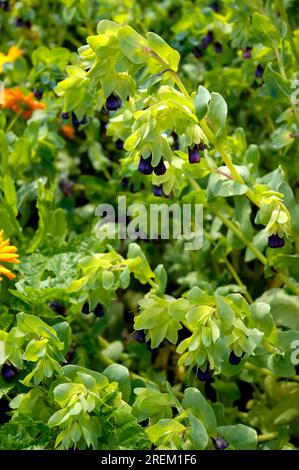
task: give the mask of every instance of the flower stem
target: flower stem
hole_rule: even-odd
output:
[[[259,443],[263,442],[266,442],[277,438],[278,436],[278,432],[271,432],[273,433],[268,433],[260,435],[258,435],[257,439]]]
[[[238,274],[231,263],[230,262],[227,257],[226,257],[224,261],[233,277],[236,281],[237,283],[240,287],[242,292],[243,292],[246,299],[249,303],[253,303],[253,300],[248,291],[246,287],[240,278]]]

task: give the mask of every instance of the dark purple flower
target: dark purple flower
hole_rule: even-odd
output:
[[[199,380],[204,382],[210,380],[212,375],[211,375],[209,368],[208,366],[205,371],[201,371],[203,370],[196,368],[198,367],[193,367],[193,370],[196,376]]]
[[[258,64],[257,69],[256,67],[255,75],[257,78],[261,78],[263,76],[264,70],[262,66],[263,65]]]
[[[213,33],[212,31],[208,31],[208,32],[204,37],[201,42],[200,46],[202,49],[206,49],[208,46],[213,40]]]
[[[200,151],[204,151],[206,147],[204,143],[202,142],[201,141],[198,145],[198,147]]]
[[[216,42],[214,43],[215,51],[215,52],[219,54],[222,53],[223,49],[223,47],[221,43],[220,42]]]
[[[111,111],[115,111],[121,107],[122,103],[121,99],[113,93],[106,99],[106,106],[107,110]]]
[[[241,357],[236,355],[234,352],[235,351],[231,351],[229,358],[229,361],[231,365],[239,365],[244,354]]]
[[[33,94],[34,92],[34,95],[37,99],[41,99],[43,95],[43,90],[41,89],[35,88]]]
[[[0,7],[3,11],[8,12],[10,11],[10,6],[8,1],[0,1]]]
[[[128,188],[129,180],[127,177],[123,177],[125,178],[122,178],[121,183],[123,189],[127,189]]]
[[[178,150],[179,148],[179,141],[178,136],[174,130],[171,135],[173,139],[173,144],[172,146],[173,150]]]
[[[218,1],[213,1],[213,2],[209,4],[209,7],[214,10],[214,11],[218,13],[219,12],[221,11],[221,6],[220,6]]]
[[[63,306],[60,302],[53,300],[55,301],[50,302],[49,305],[50,308],[59,315],[65,315],[66,311],[66,309],[64,305]]]
[[[166,172],[166,167],[164,162],[162,158],[161,158],[157,166],[155,167],[154,168],[154,173],[159,176],[164,175]]]
[[[115,143],[117,150],[123,150],[124,146],[124,144],[123,140],[119,139],[117,139]]]
[[[28,29],[30,29],[32,25],[31,24],[30,20],[26,20],[25,23],[25,27]]]
[[[252,47],[247,47],[243,49],[242,55],[244,59],[250,59],[252,55]]]
[[[73,111],[72,114],[72,123],[75,129],[79,128],[80,124],[80,122],[77,117],[75,113]]]
[[[200,157],[199,150],[197,145],[194,145],[193,148],[189,147],[188,148],[188,154],[189,162],[190,164],[199,163],[200,161]]]
[[[278,234],[272,234],[268,239],[268,246],[271,248],[280,248],[284,246],[285,245],[285,241],[284,238],[280,238]]]
[[[230,446],[229,445],[222,437],[218,435],[216,438],[217,439],[212,439],[215,447],[218,450],[223,450]]]
[[[81,125],[86,124],[89,122],[87,121],[89,121],[87,116],[85,115],[84,115],[80,122],[80,124],[83,124]]]
[[[65,112],[61,113],[61,118],[65,120],[69,119],[70,115],[70,113],[68,112]]]
[[[162,185],[153,185],[153,194],[157,197],[163,197],[164,193],[163,195],[163,190]]]
[[[140,343],[144,343],[145,341],[145,335],[143,330],[140,330],[135,333],[135,337],[136,341]]]
[[[260,86],[256,80],[254,80],[251,86],[252,90],[253,88],[254,90],[259,88]]]
[[[104,306],[102,304],[98,303],[95,308],[93,313],[94,313],[95,316],[101,318],[99,317],[103,317],[105,313]]]
[[[7,382],[11,382],[12,381],[16,378],[18,374],[18,370],[14,367],[10,365],[6,364],[5,363],[2,367],[2,376]]]
[[[198,59],[202,58],[203,56],[202,50],[199,46],[195,46],[193,50],[194,54],[194,56]]]
[[[21,18],[17,18],[16,21],[16,27],[21,28],[23,25],[23,20]]]
[[[145,175],[151,175],[153,171],[153,168],[151,162],[151,157],[145,159],[142,157],[140,157],[139,165],[138,168],[139,172]]]
[[[84,304],[82,308],[82,313],[85,314],[89,314],[90,312],[89,303],[88,302],[84,303]]]
[[[72,346],[71,346],[69,350],[66,355],[65,360],[66,358],[67,363],[71,363],[75,357],[76,352],[76,348]]]

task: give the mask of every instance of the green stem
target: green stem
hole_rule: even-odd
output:
[[[268,433],[260,435],[257,438],[258,442],[263,443],[261,442],[266,442],[277,438],[278,436],[278,432],[271,432],[273,433]]]
[[[240,278],[233,266],[228,259],[229,258],[225,258],[225,263],[227,266],[234,279],[235,279],[237,283],[240,287],[246,299],[249,303],[253,303],[253,300],[248,291],[246,287]]]
[[[299,54],[296,48],[295,42],[294,41],[292,29],[289,20],[287,12],[285,8],[284,1],[282,0],[276,0],[277,6],[278,9],[282,19],[284,20],[287,26],[287,31],[288,37],[293,54],[298,65],[299,67]]]
[[[7,133],[11,131],[18,119],[21,115],[23,111],[22,110],[20,111],[16,114],[15,115],[7,127],[5,132]]]

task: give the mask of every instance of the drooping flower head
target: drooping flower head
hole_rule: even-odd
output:
[[[21,113],[24,118],[26,119],[30,118],[35,110],[40,109],[45,109],[45,104],[34,99],[34,95],[32,92],[25,96],[22,90],[9,88],[4,90],[4,102],[3,107],[6,109],[10,109],[16,113]]]
[[[11,280],[15,279],[15,274],[12,273],[8,268],[1,264],[4,263],[13,263],[17,264],[20,262],[18,258],[20,257],[17,253],[17,249],[14,245],[10,245],[10,240],[8,239],[5,240],[4,237],[3,230],[0,230],[0,281],[2,281],[2,274]]]

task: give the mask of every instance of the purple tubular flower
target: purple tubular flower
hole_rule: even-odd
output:
[[[159,185],[154,185],[153,188],[153,194],[157,197],[163,197],[164,193],[163,195],[163,190],[162,185],[158,186]]]
[[[164,175],[166,172],[166,167],[162,158],[161,157],[160,161],[156,167],[154,167],[154,173],[159,176]]]
[[[117,139],[115,143],[117,150],[123,150],[124,146],[124,144],[123,140],[119,139]]]
[[[188,154],[189,162],[190,164],[199,163],[200,161],[200,156],[199,152],[198,145],[194,145],[193,148],[189,147],[188,148]]]
[[[206,49],[208,46],[213,40],[213,32],[209,30],[205,37],[202,39],[200,47],[204,49]]]
[[[72,123],[74,127],[75,128],[79,128],[80,124],[80,122],[77,117],[75,113],[73,111],[72,113]]]
[[[202,50],[199,46],[195,46],[193,50],[194,54],[194,56],[198,59],[202,58],[203,56]]]
[[[223,49],[223,47],[221,43],[219,42],[215,42],[214,44],[215,52],[219,54],[222,53]]]
[[[268,239],[268,246],[271,248],[280,248],[284,246],[285,245],[285,241],[284,238],[280,238],[278,234],[272,234]]]
[[[151,162],[151,158],[144,159],[143,157],[140,157],[139,165],[138,168],[139,172],[145,175],[151,175],[153,171],[153,168]]]
[[[82,313],[85,314],[89,314],[90,312],[89,303],[88,302],[84,303],[84,304],[82,308]]]
[[[94,312],[93,312],[95,316],[101,318],[99,317],[103,317],[105,313],[104,306],[102,304],[98,303],[94,310]]]
[[[136,341],[140,343],[144,343],[145,341],[145,335],[143,330],[140,330],[135,333],[135,337]]]
[[[125,178],[122,178],[121,183],[123,189],[127,189],[129,184],[129,179],[127,177],[123,177]]]
[[[66,120],[69,119],[70,115],[70,113],[68,112],[62,112],[64,113],[60,113],[62,114],[60,115],[62,119]]]
[[[60,302],[53,300],[55,301],[50,302],[49,305],[50,308],[59,315],[64,315],[66,312],[66,308],[65,310],[64,304],[63,306]]]
[[[218,1],[215,1],[211,3],[210,2],[209,7],[212,9],[216,12],[217,12],[217,13],[221,11],[221,6],[220,6]]]
[[[34,96],[38,99],[41,99],[43,94],[43,90],[36,88],[35,87],[33,94],[34,92]]]
[[[206,147],[204,143],[202,142],[201,141],[198,145],[198,147],[200,151],[204,151]]]
[[[11,382],[12,381],[16,378],[18,374],[18,370],[14,367],[10,365],[6,364],[5,363],[2,367],[2,376],[7,382]]]
[[[243,49],[242,55],[244,59],[250,59],[252,55],[252,47],[247,47]]]
[[[107,110],[111,111],[115,111],[121,107],[122,103],[121,99],[113,93],[106,99],[106,106]]]
[[[200,381],[204,382],[210,380],[212,375],[211,375],[209,368],[208,366],[205,371],[201,371],[203,370],[196,368],[198,367],[193,367],[193,370],[196,376]]]
[[[236,365],[240,364],[241,360],[241,359],[244,354],[241,357],[236,355],[234,352],[235,351],[231,351],[229,358],[229,361],[231,365]]]
[[[17,18],[16,21],[16,27],[21,28],[23,25],[23,20],[21,18]],[[0,6],[1,9],[1,5]],[[1,1],[0,3],[1,4]]]
[[[230,446],[229,445],[222,437],[218,435],[216,438],[217,439],[212,439],[215,447],[218,450],[223,450]]]
[[[257,69],[256,67],[255,75],[257,78],[261,78],[263,76],[264,70],[262,66],[263,65],[258,64]]]

